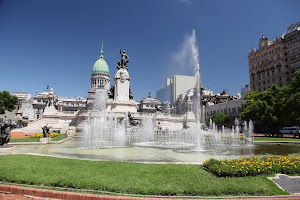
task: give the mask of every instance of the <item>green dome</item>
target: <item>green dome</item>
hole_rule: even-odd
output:
[[[108,65],[104,59],[103,52],[103,48],[102,46],[101,53],[101,54],[99,58],[95,63],[93,67],[92,73],[95,74],[100,73],[104,73],[109,74],[109,69]]]

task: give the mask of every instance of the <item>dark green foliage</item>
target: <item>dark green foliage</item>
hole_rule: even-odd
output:
[[[114,86],[111,86],[109,96],[110,99],[114,99]]]
[[[175,195],[185,196],[189,195],[204,196],[247,195],[271,195],[288,194],[281,190],[273,183],[264,176],[256,177],[232,178],[218,178],[202,169],[201,165],[160,164],[147,164],[123,162],[105,161],[94,161],[58,158],[41,156],[19,155],[4,155],[0,157],[0,163],[5,163],[0,166],[0,180],[9,182],[51,186],[86,189],[135,194],[152,195]]]
[[[133,99],[134,97],[133,93],[131,92],[131,88],[129,88],[129,99]]]
[[[15,106],[18,102],[18,98],[16,96],[10,95],[11,94],[7,91],[5,90],[1,92],[0,93],[0,114],[4,114],[5,112],[5,110],[11,111],[15,109]]]
[[[251,119],[258,123],[264,123],[268,124],[273,127],[279,127],[279,125],[286,125],[291,122],[300,121],[300,70],[294,73],[296,76],[289,85],[284,87],[280,88],[275,85],[271,86],[267,91],[260,92],[253,91],[245,95],[245,101],[241,114],[242,119],[247,121]]]
[[[230,121],[230,120],[229,116],[221,112],[219,112],[214,114],[210,117],[208,118],[213,120],[211,121],[214,121],[216,125],[218,125],[220,128],[223,124],[224,126],[228,126],[228,125]]]

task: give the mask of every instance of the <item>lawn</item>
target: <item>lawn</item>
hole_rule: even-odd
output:
[[[11,137],[10,142],[39,142],[40,140],[40,138],[24,137],[26,138],[12,138]],[[68,136],[65,134],[60,134],[57,136],[52,138],[52,141],[58,141],[66,138]]]
[[[176,195],[180,196],[184,195],[207,196],[225,196],[229,195],[233,196],[244,195],[280,195],[288,193],[281,190],[265,176],[234,178],[218,178],[202,169],[202,165],[187,165],[165,164],[147,164],[123,162],[105,161],[91,161],[50,157],[26,155],[4,155],[0,157],[0,163],[5,163],[0,166],[0,179],[7,182],[22,183],[37,185],[45,184],[47,186],[56,186],[80,189],[86,189],[101,190],[113,192],[150,195]]]
[[[296,138],[284,138],[268,137],[254,137],[254,141],[293,141],[300,142],[300,139]]]

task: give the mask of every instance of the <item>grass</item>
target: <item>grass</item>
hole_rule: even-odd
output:
[[[254,137],[254,141],[293,141],[300,142],[300,139],[296,138],[283,138],[267,137]]]
[[[65,134],[60,134],[57,136],[52,138],[52,141],[58,141],[66,138],[68,136]]]
[[[10,142],[39,142],[40,140],[40,138],[24,137],[26,138],[12,138],[11,137]],[[52,138],[52,141],[58,141],[66,138],[68,136],[65,134],[60,134],[57,136]]]
[[[282,195],[288,193],[281,190],[265,176],[234,178],[218,178],[202,169],[202,165],[186,165],[164,164],[147,164],[109,161],[91,161],[71,159],[38,156],[26,155],[4,155],[0,157],[0,163],[5,163],[0,166],[0,179],[7,182],[22,183],[36,185],[44,184],[48,186],[65,187],[79,189],[89,189],[123,193],[151,195],[173,195],[184,196],[188,195],[201,196],[212,196],[267,195]]]

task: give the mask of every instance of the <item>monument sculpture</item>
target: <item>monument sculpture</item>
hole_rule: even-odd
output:
[[[3,124],[0,125],[1,138],[0,139],[0,146],[1,146],[8,143],[11,137],[10,131],[12,126],[11,122],[10,124],[6,119]]]
[[[120,48],[121,60],[122,61],[119,61],[116,63],[118,71],[120,69],[126,69],[128,71],[127,63],[128,63],[130,59],[126,53],[125,54],[125,49],[122,54],[122,50]]]
[[[49,137],[50,134],[49,131],[51,127],[50,126],[49,127],[47,123],[45,126],[41,127],[43,131],[43,137]]]
[[[129,57],[123,49],[123,51],[120,49],[121,58],[116,64],[118,70],[117,71],[115,76],[114,77],[114,86],[111,88],[110,93],[111,91],[110,97],[113,99],[109,99],[106,103],[106,110],[109,111],[116,113],[124,113],[128,112],[135,113],[137,112],[136,103],[133,99],[133,95],[130,89],[130,76],[128,72],[128,64],[130,59]]]

